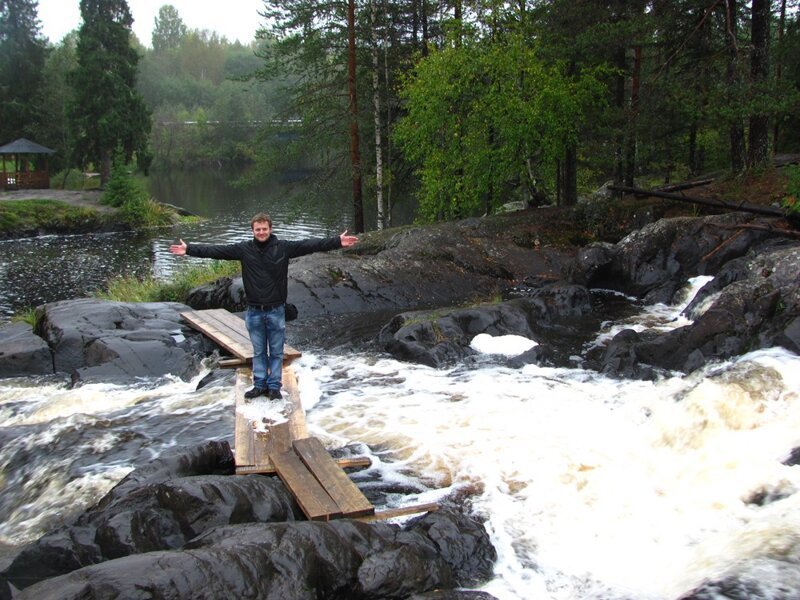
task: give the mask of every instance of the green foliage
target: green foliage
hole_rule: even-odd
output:
[[[395,135],[406,156],[417,165],[422,187],[419,217],[425,221],[450,219],[490,212],[509,200],[506,190],[515,185],[532,194],[538,194],[553,178],[552,167],[567,145],[575,141],[586,105],[597,102],[602,88],[595,76],[587,71],[579,79],[571,80],[557,66],[548,66],[537,59],[536,52],[519,36],[511,35],[500,41],[492,39],[462,39],[460,43],[432,53],[418,63],[413,73],[405,83],[402,93],[408,113],[397,125]]]
[[[53,200],[37,200],[20,200],[0,202],[0,234],[7,235],[20,232],[41,230],[54,231],[82,229],[87,230],[98,228],[102,223],[102,218],[97,211],[88,208],[71,206],[65,203]]]
[[[107,179],[112,153],[122,147],[126,160],[145,149],[150,128],[150,116],[140,95],[135,88],[139,56],[131,44],[131,32],[132,18],[126,0],[81,0],[80,6],[83,23],[79,31],[76,51],[77,67],[70,73],[69,82],[73,92],[67,109],[72,133],[72,150],[75,161],[82,166],[92,163],[100,170],[103,181]]]
[[[160,7],[158,15],[156,18],[151,40],[154,52],[159,52],[179,47],[182,41],[188,32],[187,28],[180,16],[176,8],[169,3]]]
[[[796,215],[800,215],[800,166],[793,165],[786,168],[787,180],[787,184],[786,195],[782,202],[782,206],[791,214]]]
[[[120,156],[115,162],[111,172],[111,176],[101,199],[103,203],[119,209],[118,216],[121,221],[134,229],[172,225],[176,220],[176,216],[173,211],[151,200],[142,184],[131,175]]]
[[[43,69],[46,56],[46,42],[41,36],[36,12],[37,4],[36,0],[1,0],[0,5],[0,146],[21,137],[31,137],[39,117],[37,107],[42,97]]]
[[[132,302],[184,302],[190,291],[194,288],[222,277],[231,277],[237,275],[240,271],[240,264],[235,261],[208,261],[200,265],[187,267],[179,271],[167,282],[159,281],[153,277],[135,278],[122,276],[111,279],[108,283],[106,291],[98,292],[97,296],[105,299]]]

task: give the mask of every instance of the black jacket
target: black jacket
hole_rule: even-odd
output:
[[[243,282],[247,303],[252,304],[274,306],[286,302],[288,291],[288,271],[289,259],[321,251],[326,251],[341,248],[341,239],[337,236],[325,239],[312,239],[296,241],[282,241],[272,233],[265,243],[260,244],[254,239],[228,245],[188,244],[186,254],[194,257],[228,260],[239,260],[241,264]]]

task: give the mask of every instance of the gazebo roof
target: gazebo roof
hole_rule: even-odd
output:
[[[19,138],[13,142],[2,146],[0,146],[0,154],[54,154],[56,151],[36,143],[23,138]]]

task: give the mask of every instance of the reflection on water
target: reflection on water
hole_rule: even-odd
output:
[[[275,179],[250,189],[239,189],[233,183],[235,175],[219,170],[206,171],[153,174],[148,183],[151,195],[158,200],[181,207],[206,219],[200,223],[144,232],[95,235],[53,236],[0,242],[0,323],[7,321],[14,313],[47,302],[86,296],[103,287],[112,276],[125,275],[137,277],[151,275],[164,279],[169,278],[177,268],[193,261],[173,257],[167,247],[179,238],[210,243],[229,243],[250,237],[249,220],[257,212],[267,212],[273,217],[275,234],[288,240],[333,235],[352,227],[352,205],[348,189],[330,192],[323,196],[301,184]],[[366,203],[365,216],[368,230],[374,226],[374,207]],[[400,225],[412,217],[398,214],[394,223]]]

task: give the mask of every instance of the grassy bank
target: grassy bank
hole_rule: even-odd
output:
[[[0,236],[7,237],[23,232],[37,231],[42,230],[56,232],[70,231],[74,230],[81,231],[98,229],[107,224],[107,217],[90,208],[70,205],[56,200],[43,200],[19,200],[0,202]]]
[[[169,282],[159,281],[152,277],[140,278],[118,277],[109,281],[106,290],[95,294],[98,298],[128,302],[184,302],[190,291],[194,288],[225,276],[231,277],[239,274],[240,266],[238,261],[208,261],[201,265],[193,266],[188,266],[176,273]]]

